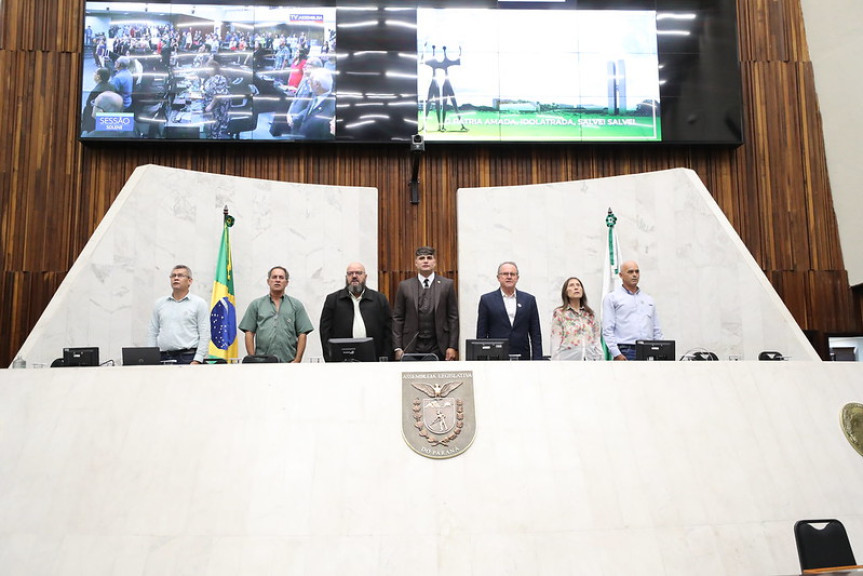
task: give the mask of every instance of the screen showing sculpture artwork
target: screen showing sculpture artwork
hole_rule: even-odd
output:
[[[552,141],[661,141],[659,84],[655,12],[642,10],[496,10],[420,9],[417,14],[418,92],[420,98],[419,131],[431,140]],[[543,42],[534,44],[521,42],[525,30],[542,30]]]
[[[739,77],[724,96],[713,88],[736,76],[736,43],[688,42],[717,13],[696,0],[675,0],[675,12],[662,9],[669,0],[612,0],[605,2],[498,3],[487,0],[422,3],[407,7],[399,3],[301,0],[293,5],[233,5],[212,0],[209,4],[109,2],[86,2],[82,67],[80,135],[82,140],[136,140],[316,142],[409,142],[418,133],[430,142],[671,142],[740,143]],[[699,116],[688,113],[685,125],[679,118],[697,103]],[[708,90],[714,94],[715,108],[703,96]],[[724,21],[730,0],[711,0],[725,8]],[[692,12],[679,10],[691,2]]]

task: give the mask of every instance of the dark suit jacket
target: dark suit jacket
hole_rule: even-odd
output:
[[[509,354],[520,354],[522,360],[538,360],[542,359],[541,331],[537,306],[535,297],[525,292],[516,289],[516,313],[514,321],[511,326],[501,292],[499,289],[481,296],[478,309],[477,330],[477,338],[508,338],[510,343]]]
[[[374,339],[377,358],[385,356],[391,359],[393,354],[392,337],[392,312],[388,301],[384,295],[367,287],[360,301],[360,310],[366,330],[367,336]],[[319,327],[325,361],[331,361],[328,343],[330,338],[351,338],[354,316],[354,306],[347,289],[343,288],[327,296],[324,304]]]
[[[330,123],[335,114],[335,98],[330,94],[316,105],[312,106],[313,99],[309,101],[309,106],[295,116],[293,133],[306,139],[317,140],[329,140],[334,138],[330,130]]]
[[[453,281],[436,274],[431,288],[433,301],[437,344],[441,361],[445,358],[446,348],[458,349],[459,335],[459,323],[458,308]],[[414,352],[419,328],[418,305],[420,290],[423,289],[416,276],[400,283],[397,291],[393,313],[393,347],[402,349],[406,352]]]

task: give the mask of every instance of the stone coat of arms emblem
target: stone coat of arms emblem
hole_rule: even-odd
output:
[[[848,441],[857,453],[863,456],[863,404],[857,403],[849,403],[842,407],[840,415],[840,424],[847,441]]]
[[[452,372],[406,372],[402,374],[402,414],[404,438],[408,445],[417,453],[430,458],[448,458],[459,455],[469,447],[475,435],[474,395],[471,370]]]

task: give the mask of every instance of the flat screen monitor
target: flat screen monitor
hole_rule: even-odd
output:
[[[161,353],[158,347],[126,347],[122,349],[122,361],[124,366],[137,365],[161,365]]]
[[[509,359],[509,339],[468,339],[466,342],[466,359],[469,361],[497,361]]]
[[[370,337],[364,338],[331,338],[328,342],[331,362],[374,362],[378,361],[374,340]]]
[[[742,144],[742,91],[737,49],[736,0],[566,0],[554,2],[503,2],[492,0],[421,0],[413,4],[395,0],[376,0],[358,6],[356,0],[301,0],[245,4],[226,1],[183,2],[160,0],[145,2],[85,2],[80,91],[80,137],[83,141],[113,139],[132,140],[406,143],[419,134],[429,142],[697,143]]]
[[[271,355],[246,355],[241,362],[243,364],[268,363],[278,363],[280,362],[278,357]]]
[[[439,361],[438,355],[432,352],[426,353],[404,353],[401,359],[402,362],[423,361]]]
[[[63,353],[63,362],[65,367],[99,366],[99,347],[77,347],[75,348],[64,348]]]
[[[638,340],[636,343],[636,360],[657,361],[675,361],[675,341],[671,340]]]

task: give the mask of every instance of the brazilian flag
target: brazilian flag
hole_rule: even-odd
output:
[[[227,205],[224,210],[224,223],[212,294],[210,319],[211,337],[209,352],[209,357],[229,360],[238,359],[237,326],[232,261],[229,234],[229,229],[234,223],[234,218],[228,214]]]

